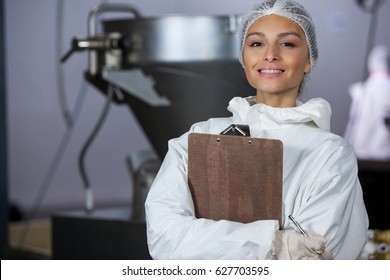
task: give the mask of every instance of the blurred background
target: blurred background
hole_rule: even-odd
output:
[[[260,1],[250,0],[121,0],[112,1],[82,0],[1,0],[1,130],[1,196],[2,258],[29,258],[33,256],[17,256],[9,250],[9,239],[14,249],[29,243],[45,258],[92,258],[96,243],[85,249],[72,249],[72,244],[85,244],[94,233],[119,241],[125,236],[108,237],[111,232],[102,232],[99,224],[84,225],[82,221],[90,222],[84,209],[93,209],[92,216],[105,220],[134,221],[129,227],[118,231],[140,234],[128,239],[144,241],[142,216],[132,220],[136,206],[137,184],[148,184],[149,176],[137,177],[143,162],[151,163],[141,171],[153,173],[166,150],[166,139],[178,136],[189,128],[190,123],[225,114],[228,99],[232,96],[254,94],[253,90],[246,86],[242,71],[237,62],[236,30],[238,17]],[[333,110],[331,131],[342,136],[347,126],[351,101],[349,90],[351,85],[367,78],[367,54],[374,45],[381,44],[390,47],[389,25],[390,1],[320,0],[299,0],[311,14],[316,24],[319,49],[319,61],[312,74],[302,98],[322,97],[329,101]],[[196,35],[197,17],[218,19],[204,25],[200,32],[212,32],[209,27],[226,23],[229,35],[224,44],[228,51],[216,44],[216,49],[204,56],[179,50],[155,55],[154,51],[163,48],[164,39],[161,35],[183,34],[178,43],[187,40],[193,45],[210,41]],[[100,43],[118,44],[129,51],[115,50],[108,54],[102,54],[81,45],[94,42],[87,40],[93,29],[97,36],[119,33],[122,37],[105,37]],[[148,258],[147,253],[131,255],[118,254],[122,247],[135,245],[129,241],[122,241],[127,244],[107,244],[106,258]],[[151,35],[150,44],[157,44],[144,55],[137,47],[137,37]],[[137,97],[138,91],[131,86],[138,81],[146,88],[151,97],[149,103]],[[369,164],[368,169],[388,173],[390,163],[385,162]],[[152,19],[151,23],[140,24],[116,23],[116,19],[134,19]],[[98,5],[115,8],[98,11],[92,29],[90,18],[91,10]],[[109,6],[114,3],[134,6],[140,14],[120,10],[122,6]],[[179,16],[178,22],[160,22],[157,18]],[[159,29],[169,25],[182,28],[176,33]],[[91,230],[85,237],[72,232],[73,228],[80,230]],[[122,74],[130,73],[130,85],[124,85]],[[217,95],[216,88],[229,88],[224,96]],[[134,30],[137,36],[130,38],[125,37],[127,30]],[[94,59],[97,63],[97,76],[90,66]],[[80,157],[84,150],[83,163],[84,173],[80,171]],[[27,236],[35,229],[38,242]],[[204,108],[200,105],[209,102],[209,97],[214,107]],[[110,224],[111,229],[127,225]],[[72,46],[77,49],[65,58]],[[117,72],[124,67],[131,72]],[[129,48],[134,48],[135,56],[130,53]],[[231,85],[236,77],[238,86]],[[164,59],[172,53],[171,61]],[[183,117],[186,112],[194,118]],[[110,90],[114,97],[109,101]],[[187,17],[195,21],[186,21]]]

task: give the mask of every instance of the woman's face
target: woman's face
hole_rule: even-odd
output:
[[[284,17],[276,15],[269,15],[261,18],[253,23],[249,28],[245,39],[243,51],[243,59],[245,67],[245,71],[248,81],[257,91],[257,101],[265,103],[272,106],[282,107],[295,106],[298,90],[305,73],[309,72],[311,68],[308,49],[304,32],[296,23]]]

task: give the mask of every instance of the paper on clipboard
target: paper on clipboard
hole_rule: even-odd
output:
[[[191,133],[188,138],[188,182],[195,207],[196,217],[217,220],[223,219],[245,223],[261,220],[278,220],[281,226],[282,208],[282,186],[283,164],[283,143],[279,140],[226,135]]]

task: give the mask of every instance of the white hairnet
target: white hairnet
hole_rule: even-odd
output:
[[[390,71],[390,54],[388,48],[384,45],[376,45],[371,51],[368,60],[368,68],[370,73],[377,72],[386,72]]]
[[[243,60],[243,48],[249,27],[257,20],[266,15],[277,15],[285,17],[293,21],[301,27],[305,34],[310,56],[311,68],[313,68],[318,58],[318,52],[316,38],[315,25],[308,11],[300,4],[295,1],[285,0],[268,0],[260,4],[255,5],[253,9],[245,16],[243,18],[241,32],[241,50],[239,59],[242,65],[244,65]]]

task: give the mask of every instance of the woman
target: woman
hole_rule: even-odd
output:
[[[313,99],[303,104],[297,100],[306,75],[313,69],[318,57],[314,25],[308,12],[299,4],[293,1],[270,0],[258,5],[244,18],[242,32],[241,60],[249,83],[256,89],[256,97],[241,98],[237,97],[231,100],[228,109],[232,113],[232,117],[211,119],[193,125],[188,133],[169,141],[169,150],[147,198],[146,205],[148,243],[151,256],[156,259],[318,259],[324,258],[356,259],[365,245],[368,225],[368,220],[357,175],[357,163],[352,149],[342,138],[329,132],[331,110],[329,104],[323,99]],[[280,139],[284,144],[283,191],[283,223],[280,231],[278,222],[274,220],[263,220],[245,224],[223,220],[217,221],[195,218],[193,203],[187,182],[187,139],[190,132],[217,134],[232,123],[249,125],[252,137]],[[287,218],[291,213],[308,233],[306,237],[293,230]]]

